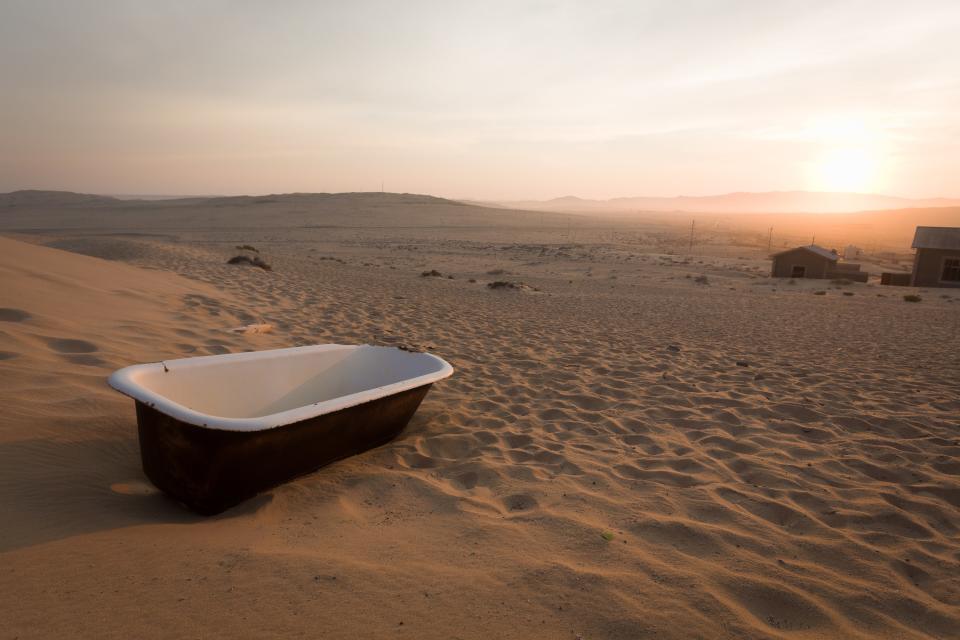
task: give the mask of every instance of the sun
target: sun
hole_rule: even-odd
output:
[[[811,181],[815,189],[821,191],[848,192],[870,192],[876,187],[878,167],[875,155],[867,149],[859,147],[840,147],[828,149],[813,163]]]
[[[799,139],[813,143],[814,154],[806,163],[808,185],[812,190],[836,192],[873,192],[880,188],[883,176],[888,168],[890,138],[882,122],[863,114],[843,114],[810,120],[800,134]]]

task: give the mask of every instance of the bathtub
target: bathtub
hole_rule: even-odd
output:
[[[388,442],[403,430],[433,383],[451,375],[454,368],[437,356],[387,347],[327,344],[264,351],[188,358],[126,367],[113,373],[107,381],[113,388],[135,400],[142,465],[146,476],[160,489],[201,514],[216,514],[262,491],[335,461]]]

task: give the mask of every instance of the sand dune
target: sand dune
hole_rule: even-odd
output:
[[[426,228],[209,229],[186,218],[139,235],[109,233],[100,218],[68,234],[27,239],[112,259],[108,261],[0,239],[0,376],[0,499],[7,514],[0,536],[0,591],[17,594],[18,606],[3,606],[4,630],[17,637],[274,637],[582,638],[944,638],[960,636],[960,424],[957,295],[925,290],[922,304],[905,304],[897,287],[770,282],[758,255],[729,252],[688,258],[665,253],[659,231],[589,240],[555,228],[490,227],[472,232]],[[407,343],[428,347],[455,365],[455,377],[435,386],[403,436],[386,446],[328,467],[212,519],[195,517],[155,492],[140,474],[132,404],[105,388],[104,377],[113,369],[132,362],[315,342]],[[235,245],[250,242],[275,266],[272,272],[224,264]],[[245,335],[228,329],[255,322],[273,325],[272,333]],[[490,290],[493,280],[525,282],[524,290]]]

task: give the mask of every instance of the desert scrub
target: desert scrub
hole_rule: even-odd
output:
[[[258,267],[266,271],[271,271],[272,269],[271,265],[267,263],[258,256],[237,255],[231,258],[227,261],[227,264],[234,265],[242,265]]]
[[[523,282],[499,281],[495,281],[487,284],[487,288],[495,290],[518,290],[523,291],[532,290],[538,292],[541,290],[535,287],[531,287]]]
[[[904,301],[909,302],[917,303],[922,301],[922,298],[920,296],[912,294],[908,294],[903,296]]]

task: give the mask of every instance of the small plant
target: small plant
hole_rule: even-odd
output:
[[[487,275],[503,275],[508,273],[505,269],[499,268],[498,269],[494,269],[487,272]]]
[[[695,283],[703,285],[709,285],[709,280],[707,276],[705,275],[699,275],[701,276],[697,276],[694,280]]]
[[[613,532],[605,531],[601,533],[601,537],[608,542],[613,540],[614,536]]]
[[[242,245],[237,245],[235,249],[242,251],[249,251],[255,253],[259,253],[259,250],[252,246],[247,244]]]
[[[271,271],[272,267],[258,256],[251,257],[244,255],[240,255],[230,258],[227,262],[227,264],[234,265],[240,265],[255,266],[267,271]]]
[[[814,295],[826,295],[827,292],[824,290],[819,290],[814,292]]]
[[[854,296],[854,294],[853,292],[845,291],[843,293],[844,296]]]
[[[500,289],[517,290],[527,289],[530,288],[526,284],[521,282],[499,281],[495,281],[487,284],[488,288],[496,290]]]
[[[421,272],[421,277],[442,277],[442,273],[434,269],[433,270],[425,271]]]
[[[903,296],[904,301],[908,302],[917,303],[921,302],[922,298],[918,295],[908,294]]]

